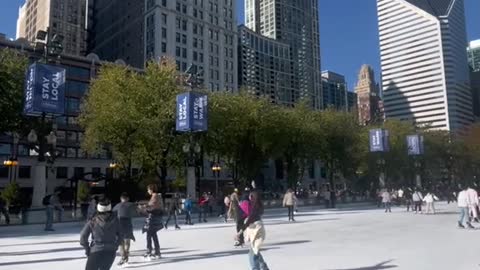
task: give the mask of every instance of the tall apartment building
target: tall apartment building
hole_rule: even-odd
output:
[[[355,109],[356,103],[356,94],[348,91],[347,84],[343,75],[334,72],[328,71],[323,71],[321,75],[322,77],[322,91],[323,101],[322,108],[333,108],[337,110],[346,111],[351,111]]]
[[[235,0],[178,0],[174,1],[168,0],[146,0],[145,23],[145,60],[157,59],[161,57],[170,57],[175,59],[179,70],[186,71],[190,65],[196,70],[203,73],[205,87],[211,91],[227,91],[236,92],[238,87],[238,63],[237,46],[238,40],[236,22]]]
[[[472,103],[469,74],[466,51],[467,43],[465,25],[464,4],[463,0],[377,0],[382,75],[383,83],[383,94],[386,117],[412,122],[417,125],[435,129],[454,131],[462,131],[473,122]]]
[[[288,106],[293,106],[292,100],[298,99],[297,93],[292,85],[293,75],[292,68],[293,64],[290,55],[290,47],[289,45],[261,35],[242,25],[239,28],[239,48],[238,52],[239,56],[239,83],[242,88],[259,97],[264,97],[270,99],[272,103]]]
[[[480,71],[480,40],[474,40],[476,41],[471,41],[467,50],[469,64],[473,71]]]
[[[87,26],[88,30],[88,51],[97,54],[100,59],[113,62],[119,59],[123,60],[128,65],[138,68],[144,68],[144,12],[145,2],[137,0],[89,0],[87,11],[88,22]]]
[[[318,8],[318,2],[310,0],[265,0],[261,1],[255,0],[245,0],[245,22],[246,26],[255,32],[265,36],[290,45],[290,52],[293,62],[293,67],[294,77],[291,83],[296,86],[297,91],[292,100],[286,100],[290,103],[294,103],[301,99],[306,99],[311,100],[313,109],[322,109],[322,98],[321,77],[320,72],[321,68],[320,59],[319,31]]]
[[[361,125],[367,125],[373,123],[378,122],[383,120],[380,109],[380,104],[379,85],[375,81],[375,77],[374,72],[371,66],[367,65],[363,65],[359,73],[358,78],[357,84],[355,88],[355,92],[358,98],[357,102],[358,114],[359,121]]]
[[[33,43],[36,41],[37,32],[41,30],[46,31],[60,35],[64,37],[63,43],[63,53],[73,55],[84,55],[86,52],[86,30],[85,26],[86,18],[86,0],[26,0],[25,4],[20,7],[17,23],[17,38],[24,38]]]

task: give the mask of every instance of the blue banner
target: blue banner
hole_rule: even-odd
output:
[[[407,136],[407,141],[408,155],[420,155],[424,154],[424,137],[421,135],[415,134],[417,135],[411,135]]]
[[[387,130],[381,129],[374,129],[370,130],[369,138],[370,146],[370,152],[385,152],[389,151],[389,133]]]
[[[66,70],[61,67],[54,66],[37,63],[34,63],[27,69],[25,82],[24,105],[24,114],[31,116],[38,116],[44,114],[63,115],[65,112],[65,79]]]
[[[208,127],[208,99],[207,95],[201,93],[191,92],[188,92],[177,95],[176,102],[176,130],[180,132],[198,132],[207,131]]]

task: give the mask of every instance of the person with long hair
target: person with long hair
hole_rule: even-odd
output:
[[[251,270],[269,270],[269,269],[260,251],[262,245],[265,239],[266,234],[264,225],[262,221],[262,216],[264,212],[264,206],[261,197],[260,193],[257,191],[252,191],[249,196],[250,206],[250,210],[248,216],[245,220],[244,226],[241,231],[237,234],[236,239],[240,238],[240,234],[244,234],[245,241],[250,243],[249,259]]]
[[[101,199],[97,206],[97,213],[85,225],[80,234],[80,244],[84,247],[86,256],[88,257],[85,270],[106,270],[110,269],[115,259],[117,250],[123,238],[123,237],[119,222],[116,215],[112,213],[112,209],[110,201],[107,199]],[[92,237],[91,243],[89,240],[90,234]]]
[[[142,230],[142,233],[146,233],[147,247],[147,251],[144,255],[144,258],[150,260],[161,258],[160,247],[157,232],[163,228],[163,204],[161,196],[158,192],[157,186],[155,184],[151,184],[147,186],[147,193],[151,196],[149,201],[146,206],[142,207],[141,211],[146,215],[145,223]],[[153,245],[155,249],[154,253],[152,253],[153,249]]]

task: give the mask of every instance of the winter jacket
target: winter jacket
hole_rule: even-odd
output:
[[[111,212],[104,213],[98,214],[86,223],[80,234],[80,243],[85,249],[87,254],[103,251],[116,251],[123,238],[119,222],[115,214]],[[93,241],[89,243],[89,238],[91,234]]]
[[[479,204],[479,200],[477,191],[471,188],[470,188],[466,191],[469,202],[469,205],[473,206],[477,206]]]
[[[386,192],[383,192],[381,196],[382,196],[382,202],[385,203],[390,203],[391,201],[391,195],[388,191],[384,191]]]
[[[428,193],[423,199],[424,202],[429,203],[433,203],[434,201],[438,200],[438,196],[437,198],[434,194]]]
[[[467,191],[464,190],[460,192],[457,199],[457,203],[458,207],[463,208],[468,207],[470,203],[468,198]]]
[[[114,207],[113,212],[116,213],[119,220],[120,228],[124,239],[128,239],[135,240],[135,238],[133,232],[133,228],[132,219],[136,212],[135,208],[135,204],[128,202],[120,202]]]
[[[147,217],[146,217],[144,225],[142,229],[142,233],[148,232],[153,233],[155,233],[160,230],[163,229],[163,206],[161,201],[161,197],[157,194],[153,194],[149,202],[148,203],[146,210]]]
[[[234,193],[231,194],[230,199],[230,204],[228,212],[228,217],[237,221],[241,218],[241,215],[239,215],[240,211],[239,204],[240,204],[238,194],[234,192]]]
[[[245,240],[250,243],[252,249],[255,254],[259,254],[258,253],[265,239],[266,234],[264,226],[261,218],[264,212],[263,206],[259,208],[250,207],[248,216],[245,220],[244,229],[243,227]]]
[[[207,207],[208,205],[209,200],[206,198],[202,196],[202,198],[201,196],[198,202],[198,206],[201,207]]]
[[[185,198],[184,205],[184,209],[187,211],[192,211],[193,207],[193,203],[191,199],[187,198],[186,200]]]
[[[423,200],[423,197],[421,192],[417,191],[415,192],[414,192],[412,196],[412,200],[415,202],[419,202]]]
[[[287,192],[284,196],[283,203],[283,205],[284,207],[288,206],[292,206],[296,204],[295,203],[297,199],[294,193],[292,192]]]

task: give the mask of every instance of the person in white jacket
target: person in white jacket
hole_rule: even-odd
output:
[[[472,219],[476,222],[478,222],[478,215],[477,208],[479,204],[479,200],[477,191],[469,186],[466,192],[467,194],[468,199],[469,203],[468,208],[469,206],[469,215],[471,221]]]
[[[468,211],[469,201],[467,193],[467,188],[464,188],[458,195],[457,202],[460,213],[459,219],[458,222],[458,227],[461,228],[465,228],[464,223],[465,218],[466,220],[466,225],[470,228],[474,228],[471,224],[468,218]]]
[[[412,193],[412,198],[414,205],[415,214],[419,213],[418,212],[422,213],[422,203],[423,197],[421,192],[416,188],[415,189],[415,190],[413,194]]]
[[[426,209],[425,213],[428,214],[430,213],[435,214],[435,210],[434,203],[435,201],[439,200],[437,196],[435,196],[432,192],[428,192],[424,198],[423,199],[423,200],[426,204]]]

